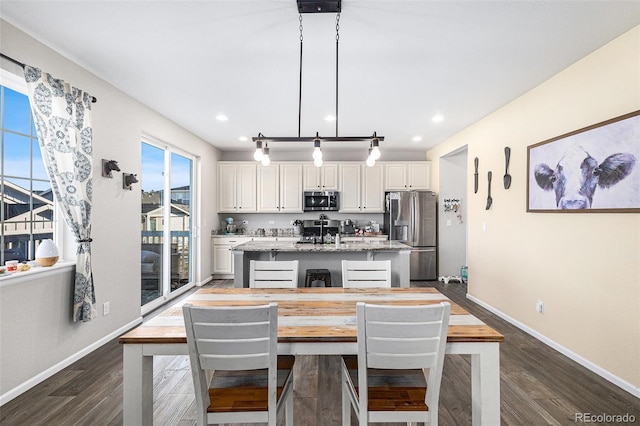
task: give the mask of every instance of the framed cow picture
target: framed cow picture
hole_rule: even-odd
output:
[[[527,212],[640,212],[640,110],[532,145],[527,148]]]

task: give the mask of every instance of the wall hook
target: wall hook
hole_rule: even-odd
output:
[[[110,160],[102,159],[102,176],[105,177],[109,178],[113,178],[112,171],[120,171],[117,161],[113,160]]]
[[[132,190],[131,184],[139,182],[138,181],[136,177],[137,175],[135,174],[123,173],[123,189],[127,189]]]

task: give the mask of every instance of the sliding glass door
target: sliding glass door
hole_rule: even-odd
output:
[[[161,303],[174,292],[193,282],[192,222],[193,218],[193,158],[170,147],[164,147],[142,141],[141,148],[142,159],[141,176],[142,193],[141,218],[141,305],[152,307]]]

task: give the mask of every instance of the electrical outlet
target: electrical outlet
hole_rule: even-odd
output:
[[[541,314],[544,313],[544,302],[540,300],[538,300],[536,304],[536,311]]]
[[[103,305],[103,316],[105,316],[109,314],[110,312],[110,302],[105,302]]]
[[[268,223],[270,225],[274,225],[275,223],[275,221],[273,220],[269,220]]]

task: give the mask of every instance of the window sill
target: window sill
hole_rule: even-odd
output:
[[[8,275],[4,275],[0,276],[0,288],[7,287],[21,283],[43,278],[47,276],[61,273],[75,268],[75,261],[58,261],[55,265],[48,267],[32,266],[30,270],[22,272],[15,272]]]

